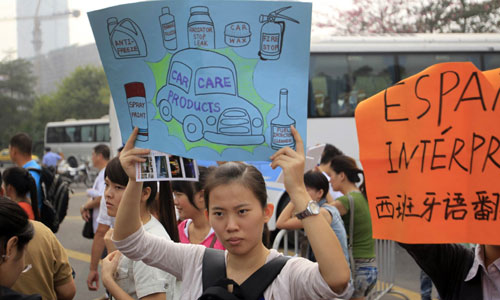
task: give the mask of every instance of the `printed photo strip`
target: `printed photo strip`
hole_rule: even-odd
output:
[[[151,151],[149,155],[144,157],[147,161],[140,163],[138,163],[136,167],[136,181],[171,181],[175,180],[192,181],[198,181],[198,168],[195,160],[172,155],[156,151]]]

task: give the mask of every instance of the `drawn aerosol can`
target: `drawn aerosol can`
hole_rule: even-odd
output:
[[[291,132],[290,126],[293,125],[295,128],[295,120],[289,116],[287,111],[288,101],[288,90],[284,88],[280,90],[279,101],[279,109],[278,116],[271,120],[271,148],[277,150],[284,147],[288,146],[295,149],[295,141]]]
[[[174,16],[170,14],[170,10],[169,7],[162,7],[162,15],[160,15],[159,20],[161,28],[164,47],[169,50],[176,50],[177,48],[176,28],[175,24],[175,20]]]
[[[259,22],[263,24],[261,28],[260,41],[260,50],[258,54],[262,60],[278,60],[282,51],[284,34],[285,32],[285,21],[278,21],[277,19],[287,20],[292,21],[299,24],[299,21],[284,15],[279,14],[285,10],[291,8],[291,6],[287,6],[279,9],[272,12],[267,15],[260,15]]]
[[[124,85],[125,90],[127,99],[127,103],[131,120],[132,128],[138,127],[139,131],[138,133],[137,140],[142,141],[148,141],[149,137],[148,127],[147,106],[144,84],[141,82],[131,82]]]
[[[195,6],[190,8],[190,17],[188,21],[188,40],[190,48],[202,48],[215,49],[215,33],[214,24],[210,16],[208,7],[202,6]]]

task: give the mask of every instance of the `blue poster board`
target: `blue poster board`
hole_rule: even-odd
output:
[[[164,1],[144,2],[117,6],[91,12],[88,15],[111,91],[123,140],[127,140],[134,126],[140,128],[136,146],[196,159],[227,161],[234,160],[267,160],[276,150],[286,146],[296,147],[289,126],[294,124],[305,141],[306,136],[311,3],[268,1],[194,1]]]

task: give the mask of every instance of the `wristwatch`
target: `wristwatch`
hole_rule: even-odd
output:
[[[319,205],[316,201],[312,200],[310,201],[309,201],[305,210],[296,214],[295,216],[300,220],[301,220],[312,215],[318,215],[320,212],[320,207]]]

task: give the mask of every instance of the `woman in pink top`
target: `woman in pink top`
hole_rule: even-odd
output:
[[[204,197],[203,198],[205,180],[210,170],[205,167],[199,167],[199,182],[185,181],[176,181],[172,182],[172,188],[174,195],[174,203],[179,214],[180,219],[183,220],[178,226],[179,238],[181,243],[201,244],[207,247],[224,250],[225,249],[221,243],[217,238],[207,219]]]

